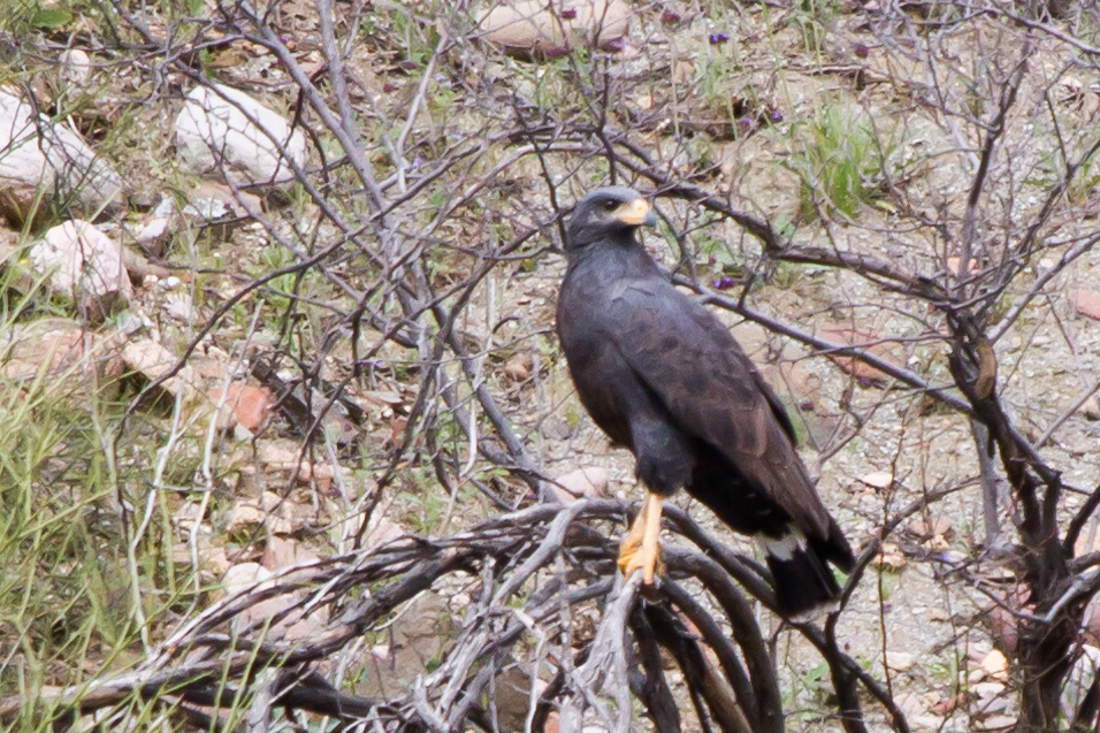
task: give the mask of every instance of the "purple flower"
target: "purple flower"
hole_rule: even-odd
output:
[[[577,14],[577,10],[574,8],[567,8],[562,10],[561,15],[562,19],[570,20],[576,18]]]
[[[853,54],[859,58],[866,58],[868,55],[870,50],[868,46],[862,43],[855,43],[852,47]]]
[[[391,93],[395,91],[399,88],[398,86],[389,82],[384,82],[382,89],[384,93]]]
[[[784,118],[781,112],[777,110],[773,110],[769,112],[768,116],[771,122],[776,123],[782,122]]]
[[[401,61],[399,65],[402,69],[409,70],[413,70],[417,68],[417,64],[411,60],[407,59]]]
[[[734,286],[735,282],[731,276],[723,275],[713,281],[712,285],[715,290],[724,290]]]
[[[676,12],[666,8],[662,13],[660,19],[662,23],[670,25],[679,23],[681,20],[681,16]]]
[[[708,36],[708,40],[710,44],[715,45],[726,42],[729,38],[727,34],[723,32],[713,33]]]

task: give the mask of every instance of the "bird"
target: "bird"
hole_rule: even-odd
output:
[[[635,458],[635,475],[647,492],[641,508],[621,544],[617,565],[626,577],[641,568],[644,583],[652,586],[658,565],[662,500],[681,488],[712,511],[729,528],[760,541],[772,579],[777,611],[792,619],[835,602],[841,592],[829,564],[849,573],[856,562],[846,537],[821,500],[796,450],[795,430],[783,406],[731,333],[714,314],[676,287],[647,252],[638,237],[640,227],[656,225],[655,213],[644,197],[630,187],[614,186],[597,189],[577,202],[566,228],[564,246],[567,264],[556,308],[556,329],[579,400],[613,445],[629,447]]]

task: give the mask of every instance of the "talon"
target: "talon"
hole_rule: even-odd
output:
[[[658,568],[663,573],[663,565],[660,561],[659,535],[662,509],[660,496],[650,493],[643,504],[642,508],[621,545],[618,563],[620,570],[626,578],[636,570],[641,569],[643,573],[643,584],[652,585]]]

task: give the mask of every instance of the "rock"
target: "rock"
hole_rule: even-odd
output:
[[[522,381],[528,378],[530,371],[530,366],[531,362],[530,355],[526,353],[518,353],[512,357],[503,365],[502,370],[504,374],[514,381]]]
[[[256,525],[266,525],[272,533],[287,534],[293,530],[293,503],[272,492],[264,491],[258,501],[254,499],[241,499],[236,501],[225,514],[224,521],[228,534]]]
[[[1100,399],[1093,395],[1082,404],[1078,411],[1084,418],[1090,421],[1096,421],[1100,420]]]
[[[68,49],[61,54],[58,59],[61,66],[58,77],[66,89],[74,89],[86,86],[91,77],[92,69],[90,57],[81,49]]]
[[[1005,697],[994,697],[984,698],[979,699],[973,709],[976,715],[988,716],[1001,713],[1007,710],[1009,702]]]
[[[624,0],[559,0],[549,3],[544,0],[507,0],[502,3],[494,3],[490,9],[479,13],[478,25],[483,33],[482,38],[512,54],[528,57],[533,55],[560,56],[584,42],[595,42],[603,51],[622,51],[622,38],[626,33],[631,11],[630,4]]]
[[[1014,716],[997,715],[988,718],[982,721],[976,722],[976,729],[984,731],[1006,731],[1015,728],[1017,720]]]
[[[14,325],[0,336],[0,373],[5,379],[15,381],[32,381],[44,372],[48,376],[43,385],[52,393],[55,389],[62,394],[84,390],[117,389],[117,379],[123,372],[123,363],[118,354],[119,341],[93,333],[79,322],[60,318],[45,318]]]
[[[405,531],[397,524],[378,513],[372,516],[368,523],[366,535],[363,544],[364,548],[372,548],[398,538],[405,535]]]
[[[196,318],[192,297],[189,292],[183,291],[168,292],[164,298],[163,307],[166,314],[188,325],[194,325]]]
[[[301,612],[302,601],[311,593],[305,589],[281,594],[247,606],[238,614],[232,617],[231,628],[236,632],[263,625],[266,621],[281,612],[296,606],[298,610],[291,611],[283,618],[263,631],[265,639],[291,641],[303,639],[319,632],[328,620],[329,611],[327,606],[320,606],[304,617]],[[272,573],[257,563],[241,563],[228,569],[222,581],[225,595],[230,596],[240,592],[254,592],[273,588]]]
[[[944,717],[931,714],[922,714],[909,717],[908,721],[913,731],[920,733],[938,733],[943,730],[944,722]]]
[[[177,226],[178,215],[176,209],[175,202],[170,196],[163,196],[160,202],[151,212],[136,223],[125,225],[126,229],[145,252],[158,257],[162,255],[166,246]]]
[[[1094,320],[1100,320],[1100,293],[1086,290],[1072,290],[1067,293],[1069,303],[1073,312],[1087,317]]]
[[[201,175],[216,173],[237,185],[262,184],[283,184],[293,180],[294,174],[291,162],[300,167],[306,163],[306,141],[300,130],[293,130],[283,118],[244,92],[222,85],[196,87],[187,96],[187,101],[174,121],[174,138],[180,162],[194,173]]]
[[[827,340],[840,345],[855,346],[887,363],[900,367],[904,364],[904,359],[897,345],[883,342],[881,337],[869,331],[842,326],[830,326],[822,329],[821,335]],[[828,358],[849,374],[861,382],[861,386],[885,382],[890,377],[880,370],[866,364],[852,356],[828,354]]]
[[[1008,663],[1006,657],[1001,651],[994,649],[987,654],[982,661],[980,666],[989,678],[1003,682],[1008,680]]]
[[[941,516],[934,519],[922,517],[913,517],[908,524],[909,531],[922,540],[926,540],[938,537],[946,537],[953,532],[950,522]]]
[[[239,425],[254,433],[266,420],[270,413],[270,408],[274,401],[273,397],[266,387],[244,384],[237,382],[229,385],[227,390],[221,387],[216,388],[209,393],[210,400],[223,408],[218,413],[218,429],[226,430]]]
[[[866,474],[860,478],[861,482],[873,488],[880,489],[885,489],[890,487],[893,482],[893,473],[884,471],[879,471]]]
[[[560,476],[556,480],[557,485],[552,485],[552,493],[556,500],[562,503],[569,503],[585,497],[597,497],[605,495],[609,479],[607,471],[596,466],[576,469]]]
[[[161,246],[170,234],[171,218],[153,215],[145,218],[133,232],[134,239],[149,250],[161,250]]]
[[[121,246],[93,225],[81,220],[72,220],[48,230],[42,239],[35,243],[29,251],[29,259],[36,272],[49,277],[50,286],[54,291],[66,294],[83,307],[95,305],[105,312],[110,312],[118,301],[125,303],[132,297],[133,289],[123,262]]]
[[[122,179],[109,163],[96,155],[77,132],[63,125],[53,123],[45,115],[35,114],[34,109],[10,88],[0,88],[0,176],[0,213],[17,227],[34,214],[38,195],[42,194],[50,200],[68,203],[73,215],[91,215],[112,207],[121,201]]]
[[[207,546],[198,548],[198,558],[202,569],[217,576],[222,576],[227,572],[231,566],[224,547],[211,547]]]
[[[909,653],[894,651],[886,651],[885,658],[886,665],[889,669],[900,672],[904,672],[910,669],[913,664],[913,655]]]
[[[303,457],[301,448],[296,442],[284,439],[259,441],[256,446],[257,456],[257,462],[266,469],[271,470],[297,473],[309,465],[308,459]]]
[[[449,605],[448,594],[429,589],[409,601],[388,625],[384,641],[389,645],[387,664],[365,664],[356,689],[357,693],[369,697],[378,697],[404,688],[441,659],[454,644],[453,640],[462,622],[462,616]]]
[[[982,682],[976,684],[971,687],[971,691],[975,693],[980,699],[987,699],[995,697],[1001,694],[1006,689],[1003,684],[996,682]]]
[[[949,273],[956,276],[959,274],[959,269],[961,262],[961,258],[952,256],[954,257],[948,257],[946,261],[946,266]],[[966,275],[977,270],[977,261],[972,258],[969,260],[969,264]]]
[[[154,381],[166,374],[177,365],[178,358],[166,348],[147,338],[126,344],[121,355],[125,364],[135,371],[140,373],[150,381]],[[194,377],[190,365],[185,365],[159,386],[174,397],[182,393],[185,399],[190,397],[194,392]]]
[[[887,542],[883,543],[881,551],[872,562],[872,564],[885,569],[898,570],[905,566],[907,562],[904,555],[896,545]]]
[[[928,620],[936,622],[946,622],[951,619],[951,615],[947,609],[936,605],[928,610]]]
[[[283,538],[271,535],[267,540],[261,562],[262,566],[267,570],[274,571],[296,565],[312,564],[319,561],[320,557],[306,546],[296,540]]]

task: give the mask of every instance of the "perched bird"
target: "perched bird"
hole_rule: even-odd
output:
[[[844,535],[820,499],[795,449],[793,427],[782,405],[724,325],[705,308],[675,288],[638,241],[637,229],[656,224],[651,207],[634,189],[611,186],[589,194],[577,204],[566,231],[567,269],[557,303],[557,331],[580,399],[598,426],[616,443],[629,447],[636,459],[635,474],[648,491],[643,507],[623,542],[618,564],[626,576],[641,567],[645,583],[651,583],[658,558],[661,500],[681,487],[712,510],[731,529],[761,541],[773,579],[779,611],[790,617],[832,601],[840,592],[828,562],[850,572],[855,559]]]

